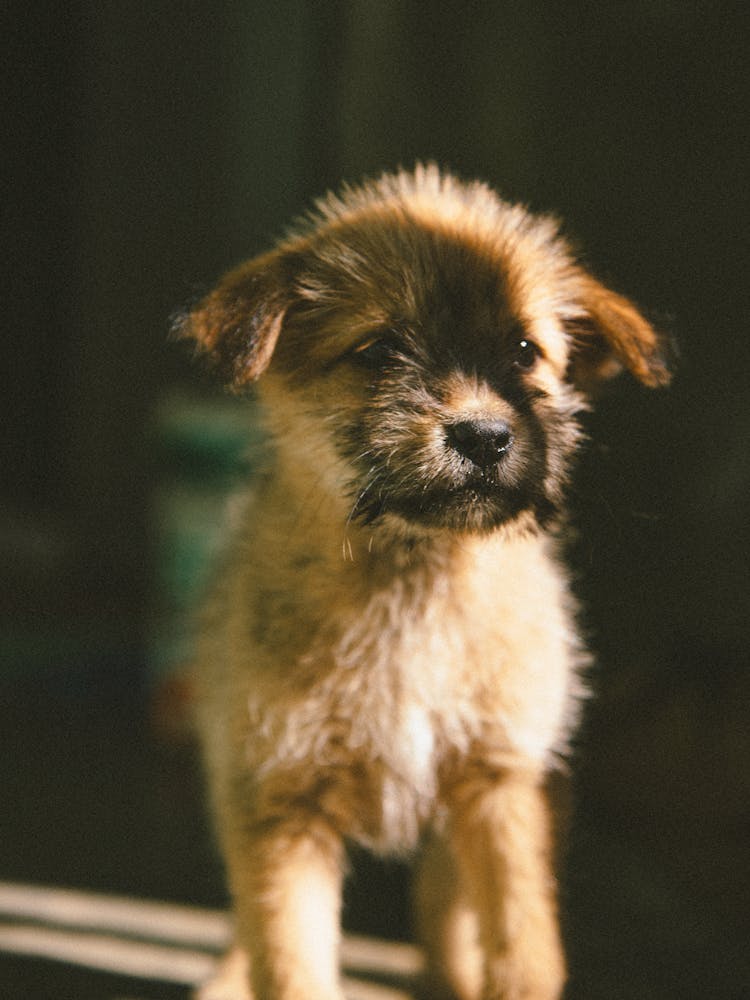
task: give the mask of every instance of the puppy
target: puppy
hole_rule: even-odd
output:
[[[238,946],[201,997],[267,1000],[341,1000],[337,958],[342,874],[347,841],[386,853],[425,848],[416,892],[432,997],[549,1000],[561,996],[566,974],[557,921],[545,776],[565,748],[581,694],[582,650],[558,550],[564,483],[581,434],[576,419],[594,385],[624,368],[649,387],[669,381],[660,338],[631,302],[604,287],[580,266],[553,221],[504,202],[482,183],[465,184],[431,166],[382,177],[324,200],[275,249],[233,271],[192,312],[181,327],[238,390],[257,382],[273,446],[271,458],[237,527],[231,553],[207,611],[199,655],[199,724],[212,798],[234,902]]]

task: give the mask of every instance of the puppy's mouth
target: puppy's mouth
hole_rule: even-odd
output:
[[[487,481],[476,481],[459,488],[432,488],[424,492],[409,494],[382,494],[364,506],[360,513],[364,522],[373,523],[388,515],[395,515],[404,521],[425,527],[472,533],[486,533],[515,520],[524,512],[532,512],[539,524],[547,523],[555,512],[551,503],[540,492],[530,496],[529,491],[521,487],[509,489]]]
[[[430,461],[416,460],[394,463],[393,456],[385,466],[374,471],[355,503],[353,516],[365,524],[373,524],[387,515],[394,515],[403,521],[424,527],[474,533],[491,531],[529,511],[540,525],[548,522],[555,512],[544,488],[546,465],[543,442],[520,436],[505,421],[494,419],[479,420],[475,419],[446,424],[442,446]]]

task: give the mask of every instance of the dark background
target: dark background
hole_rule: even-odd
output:
[[[190,749],[179,738],[179,689],[170,665],[180,661],[174,611],[187,601],[189,566],[201,563],[201,525],[210,520],[198,472],[220,493],[236,440],[234,413],[168,338],[169,316],[235,262],[265,247],[312,198],[344,179],[430,158],[563,219],[599,275],[633,298],[675,336],[682,352],[675,386],[653,394],[622,379],[601,399],[572,499],[579,540],[572,555],[597,657],[597,695],[588,711],[576,762],[578,802],[566,879],[566,921],[576,998],[738,998],[749,992],[750,677],[748,655],[749,41],[744,4],[633,0],[633,3],[425,3],[416,0],[5,4],[2,9],[2,254],[0,260],[4,370],[0,399],[0,876],[214,904],[223,902],[220,868],[209,844]],[[402,871],[382,871],[376,915],[366,915],[370,862],[359,864],[347,911],[349,925],[382,934],[407,935]],[[30,978],[24,996],[46,995]]]

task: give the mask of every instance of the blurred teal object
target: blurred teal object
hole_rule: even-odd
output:
[[[189,661],[192,647],[191,620],[196,607],[207,586],[226,533],[226,510],[230,496],[251,478],[262,450],[263,437],[255,402],[247,398],[196,398],[181,392],[166,396],[157,410],[157,424],[161,477],[154,496],[153,515],[156,568],[152,658],[154,675],[159,678],[183,667]]]

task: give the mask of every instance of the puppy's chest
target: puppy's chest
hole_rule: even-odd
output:
[[[488,753],[514,753],[541,759],[560,735],[566,700],[566,670],[563,623],[554,607],[546,608],[539,622],[524,619],[518,608],[485,591],[481,599],[459,600],[447,589],[414,594],[405,588],[377,595],[354,612],[344,615],[318,640],[312,639],[299,664],[306,679],[295,696],[272,705],[261,696],[254,708],[253,741],[260,771],[297,765],[314,772],[361,774],[362,813],[368,820],[355,835],[376,846],[396,847],[413,845],[423,824],[433,816],[439,796],[441,765],[485,745]]]
[[[472,708],[457,665],[465,662],[465,644],[459,629],[446,627],[444,612],[431,601],[417,600],[404,593],[382,593],[355,611],[342,615],[311,641],[297,662],[298,684],[258,677],[249,698],[250,720],[248,751],[254,772],[272,779],[275,773],[295,772],[310,775],[325,775],[326,783],[348,789],[354,777],[356,806],[353,810],[349,834],[375,847],[408,848],[416,842],[422,825],[432,817],[438,795],[438,770],[448,745],[465,745],[474,726]]]
[[[367,802],[362,814],[369,818],[357,835],[372,846],[390,849],[411,848],[418,838],[422,825],[433,817],[437,804],[440,765],[449,747],[466,748],[477,725],[477,712],[465,684],[460,684],[458,664],[465,661],[462,637],[426,620],[417,608],[401,618],[384,620],[380,628],[360,622],[345,632],[334,652],[335,665],[320,693],[331,708],[329,722],[336,733],[332,745],[343,751],[343,759],[363,776]]]
[[[427,760],[485,740],[500,749],[539,759],[544,756],[558,735],[574,669],[573,634],[563,594],[553,575],[546,585],[542,579],[534,592],[511,585],[473,588],[433,587],[425,595],[404,593],[388,599],[373,599],[362,614],[343,627],[333,647],[332,693],[350,719],[353,734],[364,734],[384,751],[425,771]]]

